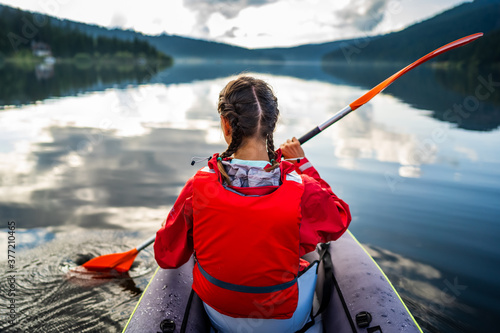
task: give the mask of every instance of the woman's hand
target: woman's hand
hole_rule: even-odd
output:
[[[305,154],[302,148],[300,143],[296,137],[293,137],[292,140],[288,139],[285,143],[281,144],[280,146],[283,156],[285,159],[289,159],[300,158],[305,157]]]

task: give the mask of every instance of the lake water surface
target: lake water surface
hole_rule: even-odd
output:
[[[301,136],[400,68],[396,67],[336,66],[322,67],[318,64],[275,65],[179,63],[164,70],[105,71],[57,66],[51,69],[23,71],[6,67],[0,68],[0,216],[2,231],[0,257],[0,328],[2,332],[36,331],[42,327],[44,332],[117,332],[121,330],[156,266],[151,248],[142,252],[130,274],[100,281],[65,278],[68,271],[92,256],[129,250],[158,229],[185,182],[202,165],[190,166],[192,156],[206,157],[225,149],[216,108],[217,94],[235,74],[245,71],[268,81],[274,88],[279,100],[281,119],[275,137],[277,144],[293,136]],[[418,68],[399,80],[370,102],[303,146],[307,156],[337,195],[350,204],[353,219],[350,230],[370,251],[392,281],[425,332],[479,332],[496,331],[495,319],[500,315],[500,244],[500,73],[492,71],[438,70]],[[15,274],[11,273],[7,263],[7,221],[16,221]],[[16,319],[13,325],[4,320],[9,313],[9,278],[15,277]]]

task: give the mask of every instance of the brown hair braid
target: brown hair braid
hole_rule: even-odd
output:
[[[258,136],[266,141],[268,156],[272,166],[265,171],[269,171],[275,168],[279,165],[276,160],[276,153],[274,149],[273,135],[279,115],[278,103],[272,89],[267,83],[262,80],[247,76],[242,76],[234,80],[229,82],[222,90],[219,95],[218,107],[218,111],[230,124],[232,131],[231,143],[225,151],[219,155],[222,158],[230,157],[239,149],[244,139],[249,137]],[[229,184],[232,184],[220,160],[218,162],[218,167],[224,180]]]

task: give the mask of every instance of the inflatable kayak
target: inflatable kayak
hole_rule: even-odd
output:
[[[330,242],[327,251],[330,255],[326,257],[330,260],[333,274],[319,275],[313,312],[317,307],[322,308],[320,298],[328,298],[328,303],[313,325],[305,332],[329,332],[342,333],[346,332],[381,333],[410,332],[423,332],[420,328],[399,295],[383,272],[368,253],[349,231],[336,241]],[[133,311],[123,331],[125,333],[141,333],[158,332],[163,333],[186,332],[214,332],[201,301],[191,290],[194,259],[191,259],[179,269],[157,269]],[[306,260],[313,261],[317,252],[306,255]]]

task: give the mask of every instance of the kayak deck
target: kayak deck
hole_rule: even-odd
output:
[[[330,243],[329,251],[332,259],[334,274],[334,287],[329,305],[322,316],[323,332],[381,332],[385,333],[398,332],[423,332],[420,328],[399,295],[383,272],[373,259],[349,231],[336,241]],[[169,320],[176,328],[170,332],[179,332],[184,318],[186,307],[191,292],[193,261],[192,259],[178,269],[164,269],[158,268],[140,299],[124,329],[123,333],[161,332],[160,324],[165,320]],[[189,308],[186,332],[210,332],[210,325],[199,297],[193,297],[193,301]],[[372,317],[367,327],[359,327],[356,321],[356,315],[367,311]],[[317,292],[321,290],[321,276],[319,276]],[[360,323],[364,317],[360,315]]]

